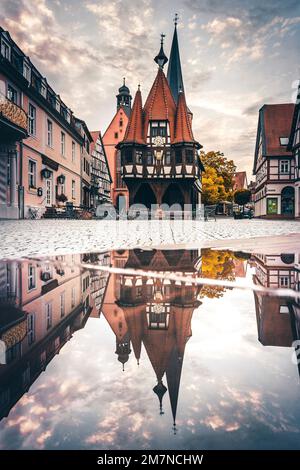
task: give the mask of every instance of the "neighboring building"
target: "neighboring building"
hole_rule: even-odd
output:
[[[248,189],[247,176],[247,175],[246,171],[239,171],[241,172],[236,172],[233,177],[233,190],[235,191],[237,190]]]
[[[169,79],[172,84],[172,91],[163,71],[164,66],[168,60],[164,53],[162,37],[159,54],[154,59],[158,66],[158,71],[150,92],[143,107],[140,87],[137,91],[124,138],[118,145],[116,149],[121,150],[122,162],[122,176],[128,188],[130,205],[137,203],[142,204],[149,208],[154,204],[179,205],[182,209],[184,204],[190,204],[194,206],[200,202],[202,165],[198,150],[202,147],[195,139],[193,135],[191,114],[187,108],[183,87],[179,54],[177,57],[178,47],[172,47],[172,53],[177,55],[175,60],[171,53],[170,61],[173,65],[171,69]],[[175,45],[177,41],[177,32],[175,24]],[[173,73],[177,76],[177,80],[172,80]],[[178,102],[175,101],[178,93]]]
[[[264,293],[254,291],[255,306],[257,319],[258,337],[259,341],[265,346],[269,346],[292,347],[293,341],[300,338],[299,332],[300,320],[299,304],[283,296],[269,296]],[[255,268],[255,273],[253,279],[256,285],[268,288],[292,289],[299,290],[300,284],[298,284],[299,276],[299,266],[300,254],[298,252],[286,254],[270,254],[266,255],[256,254],[252,255],[252,264]]]
[[[91,155],[92,159],[91,172],[91,207],[96,208],[98,204],[107,202],[111,202],[111,186],[112,180],[104,146],[100,131],[95,131],[91,133],[93,140],[91,144]]]
[[[83,140],[80,150],[81,174],[81,205],[85,208],[90,209],[90,204],[91,193],[92,167],[91,144],[94,141],[87,127],[86,123],[82,120],[75,118],[75,125]]]
[[[291,130],[289,142],[287,149],[293,152],[295,163],[295,185],[294,183],[295,191],[295,217],[300,219],[300,81],[299,83],[298,94],[293,117]]]
[[[45,260],[29,260],[6,262],[0,262],[0,341],[5,343],[5,364],[0,363],[0,420],[9,414],[10,410],[29,388],[46,368],[50,362],[77,330],[84,327],[87,320],[90,316],[99,316],[108,277],[107,273],[99,273],[81,269],[81,255],[61,255]],[[109,264],[109,256],[106,252],[99,255],[98,264]]]
[[[251,180],[249,184],[248,185],[248,189],[251,193],[251,198],[250,202],[254,204],[255,198],[255,186],[256,188],[255,182]]]
[[[119,89],[119,92],[117,96],[117,111],[103,135],[103,142],[109,166],[109,168],[112,180],[111,185],[111,199],[114,206],[119,210],[124,208],[128,208],[128,189],[121,176],[121,158],[120,151],[115,148],[119,142],[123,140],[128,123],[131,110],[131,101],[132,99],[129,88],[125,84],[125,78],[123,84]]]
[[[72,112],[48,84],[47,80],[43,77],[10,37],[9,33],[0,28],[1,53],[0,58],[0,119],[1,123],[0,132],[0,164],[1,168],[0,187],[0,217],[22,218],[28,216],[29,207],[37,210],[40,217],[46,208],[57,205],[57,196],[62,193],[76,205],[80,205],[80,183],[81,179],[80,156],[80,147],[82,143],[82,138],[76,129],[74,116]]]
[[[257,134],[253,172],[256,178],[255,187],[255,216],[259,217],[280,218],[294,218],[295,214],[295,160],[291,149],[287,147],[289,141],[293,116],[295,107],[294,104],[283,104],[265,105],[260,109]]]

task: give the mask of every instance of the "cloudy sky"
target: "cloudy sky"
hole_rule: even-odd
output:
[[[133,95],[140,81],[144,101],[156,73],[156,64],[152,61],[159,49],[159,36],[161,32],[166,33],[165,53],[169,54],[173,30],[173,18],[175,11],[180,15],[179,32],[181,56],[187,101],[194,114],[194,134],[207,150],[222,150],[227,157],[234,159],[240,170],[245,169],[251,175],[258,109],[265,103],[290,102],[295,99],[295,88],[300,77],[299,56],[300,0],[196,0],[106,0],[0,0],[0,23],[11,35],[65,102],[79,117],[85,120],[91,130],[105,130],[113,115],[116,104],[115,95],[124,75]]]

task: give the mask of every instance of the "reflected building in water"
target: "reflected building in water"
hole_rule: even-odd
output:
[[[176,432],[176,414],[180,382],[186,343],[192,334],[191,327],[191,322],[194,310],[200,305],[198,298],[200,287],[192,283],[183,283],[165,278],[159,279],[140,274],[137,270],[136,274],[111,275],[103,305],[102,312],[114,332],[116,339],[116,352],[118,359],[123,365],[123,369],[131,354],[135,356],[137,363],[139,363],[143,346],[150,361],[156,377],[156,382],[153,389],[159,400],[160,413],[163,414],[163,397],[168,390],[174,422],[174,432]],[[113,261],[114,266],[130,269],[166,273],[175,273],[196,276],[201,266],[201,258],[196,250],[171,250],[167,251],[157,250],[150,251],[132,250],[133,251],[115,253]]]
[[[255,284],[270,288],[291,289],[299,292],[299,297],[294,299],[288,298],[283,296],[265,295],[262,293],[254,292],[255,304],[258,332],[258,340],[265,346],[271,346],[292,347],[293,342],[300,339],[300,253],[296,252],[292,253],[272,254],[268,255],[254,254],[251,260],[255,270],[253,278]],[[299,355],[299,346],[296,346],[296,354]],[[300,368],[298,364],[299,372],[300,374]]]
[[[77,255],[55,256],[47,260],[26,260],[0,263],[0,339],[4,354],[0,366],[0,419],[8,414],[12,407],[30,387],[53,358],[78,329],[83,328],[89,316],[98,316],[101,308],[101,294],[103,299],[108,274],[85,271],[81,268],[82,255]],[[106,263],[108,255],[103,254],[103,259]]]

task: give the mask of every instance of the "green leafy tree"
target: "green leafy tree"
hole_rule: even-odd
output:
[[[241,190],[237,190],[234,194],[234,201],[235,203],[244,207],[244,205],[250,202],[251,198],[251,191],[247,189],[239,189]]]

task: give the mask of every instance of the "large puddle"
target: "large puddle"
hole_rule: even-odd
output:
[[[135,250],[71,255],[0,262],[0,449],[298,449],[300,445],[300,388],[298,363],[300,328],[300,268],[298,252],[261,255],[203,249],[199,250]]]

